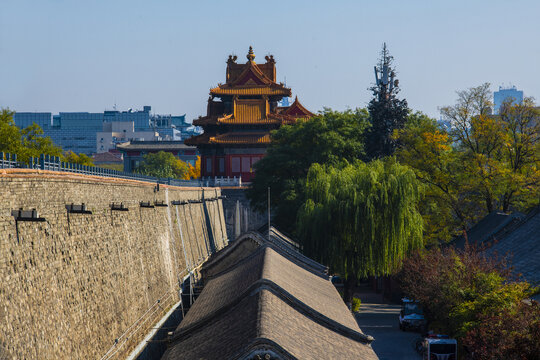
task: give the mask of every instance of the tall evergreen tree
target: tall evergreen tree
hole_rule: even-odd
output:
[[[406,99],[401,100],[396,97],[399,92],[399,82],[396,78],[395,70],[392,65],[393,59],[384,43],[379,63],[375,68],[375,75],[376,81],[374,86],[370,88],[374,96],[367,107],[370,115],[371,127],[367,134],[366,143],[368,159],[379,158],[393,154],[396,148],[397,142],[393,135],[394,130],[403,128],[407,118],[409,111]]]

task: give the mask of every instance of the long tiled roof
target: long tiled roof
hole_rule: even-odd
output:
[[[359,338],[355,338],[351,333],[342,334],[312,320],[307,316],[290,306],[287,300],[268,289],[260,288],[253,294],[244,298],[234,307],[212,321],[211,325],[201,330],[184,335],[179,342],[174,342],[162,359],[256,359],[255,355],[260,355],[263,360],[266,353],[272,359],[378,359],[371,347]]]
[[[286,359],[346,358],[377,359],[369,344],[374,339],[362,333],[356,322],[328,278],[299,265],[299,256],[294,257],[260,235],[252,234],[251,243],[248,236],[238,239],[232,244],[210,260],[210,265],[205,267],[220,270],[211,274],[203,269],[205,288],[173,335],[172,342],[164,357],[166,359],[228,359],[245,358],[257,351],[270,354],[273,358]],[[284,241],[277,238],[273,242]],[[227,261],[232,256],[235,260]]]
[[[202,272],[205,278],[213,277],[217,274],[220,273],[249,256],[259,247],[268,246],[287,258],[298,266],[303,268],[325,279],[328,279],[328,268],[325,266],[307,257],[298,251],[298,244],[288,238],[271,226],[270,237],[263,236],[258,232],[253,231],[243,234],[221,251],[212,255],[202,268]]]
[[[510,214],[494,211],[483,218],[466,232],[466,236],[464,235],[458,237],[451,243],[458,248],[464,248],[466,242],[470,245],[481,247],[487,245],[488,242],[510,227],[524,218],[524,214],[518,212]]]
[[[503,235],[495,239],[491,247],[485,251],[489,254],[496,254],[500,256],[508,256],[514,272],[522,275],[523,279],[535,286],[540,286],[540,208],[539,206],[520,222],[510,229]]]

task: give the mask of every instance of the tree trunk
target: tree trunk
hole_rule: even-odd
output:
[[[492,212],[494,208],[493,207],[493,200],[491,194],[488,192],[486,192],[485,197],[485,201],[487,212],[490,213]]]
[[[513,191],[510,191],[504,194],[503,204],[503,208],[502,210],[505,214],[506,213],[508,212],[511,201],[513,195]]]

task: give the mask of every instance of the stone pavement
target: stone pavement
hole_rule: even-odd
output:
[[[364,333],[373,336],[376,340],[372,343],[372,347],[378,356],[380,360],[418,360],[422,357],[414,350],[413,345],[420,336],[420,333],[399,331],[398,320],[400,305],[389,304],[383,301],[382,296],[371,291],[365,287],[360,287],[354,295],[362,300],[360,311],[356,316],[356,320]]]

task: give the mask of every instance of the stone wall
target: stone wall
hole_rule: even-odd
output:
[[[144,337],[149,330],[179,299],[179,285],[189,272],[201,264],[213,252],[225,246],[227,240],[223,210],[219,188],[180,188],[135,181],[32,170],[0,170],[0,280],[0,354],[7,353],[11,358],[48,359],[124,358]],[[21,208],[26,210],[35,208],[44,222],[16,221],[11,211]],[[66,204],[84,204],[91,214],[67,213]],[[169,205],[142,208],[139,202],[157,202]],[[112,203],[125,205],[129,211],[110,210]],[[183,205],[172,205],[173,200]]]

